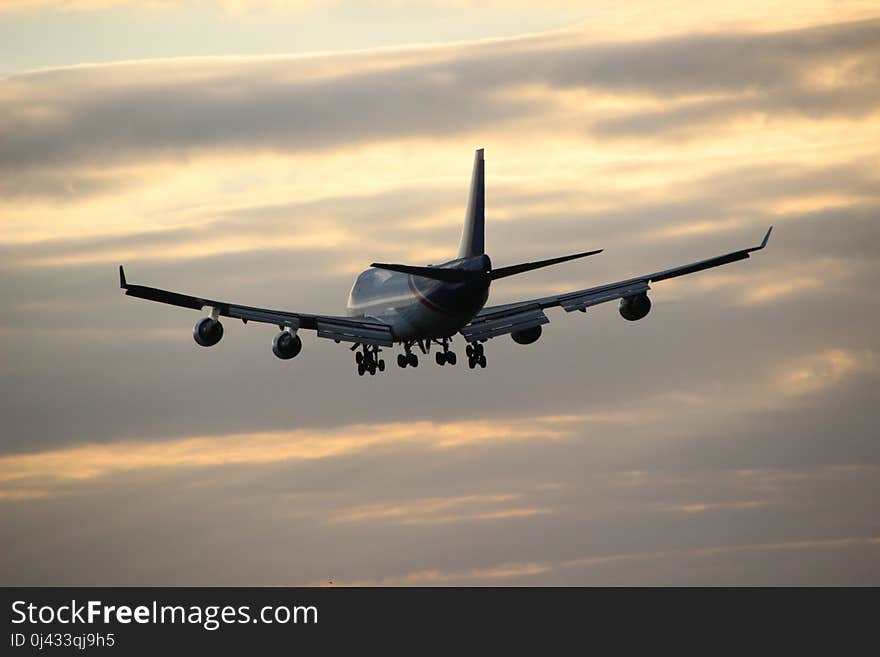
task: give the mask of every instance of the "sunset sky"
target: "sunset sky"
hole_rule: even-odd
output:
[[[4,538],[0,585],[546,584],[551,585],[880,584],[880,343],[880,9],[875,2],[673,2],[234,0],[3,0],[0,7],[0,521]],[[190,335],[198,313],[127,298],[118,290],[117,265],[125,263],[128,280],[251,305],[341,315],[354,276],[375,260],[422,264],[454,257],[465,209],[473,150],[485,147],[487,248],[496,266],[602,247],[602,255],[495,283],[492,304],[606,283],[756,244],[771,223],[776,227],[768,248],[748,261],[652,286],[653,311],[643,322],[625,322],[611,303],[570,315],[554,310],[539,342],[523,347],[504,337],[487,342],[488,368],[422,366],[360,379],[347,348],[304,331],[302,355],[286,363],[271,355],[274,327],[225,320],[226,338],[213,349],[199,348]]]

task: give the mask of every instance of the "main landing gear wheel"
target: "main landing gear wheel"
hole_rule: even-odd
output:
[[[449,350],[449,346],[450,338],[443,338],[445,339],[433,341],[441,346],[442,350],[437,352],[435,357],[438,365],[442,366],[448,364],[453,366],[456,364],[457,358],[455,353]]]
[[[470,369],[474,369],[478,364],[481,368],[485,368],[487,363],[483,345],[479,343],[476,343],[467,345],[466,350],[468,357],[468,365]]]
[[[404,354],[398,354],[397,357],[397,363],[400,368],[405,368],[407,365],[407,356]]]
[[[406,355],[407,365],[411,367],[418,367],[418,356],[414,353],[410,352]]]
[[[377,370],[381,372],[385,370],[385,361],[379,358],[380,350],[378,346],[363,345],[363,351],[356,352],[355,357],[357,367],[358,375],[361,376],[368,372],[371,376],[375,374]]]

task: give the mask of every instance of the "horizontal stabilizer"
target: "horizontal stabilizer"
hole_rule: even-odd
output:
[[[372,263],[371,267],[408,274],[416,276],[454,283],[463,282],[481,277],[485,274],[480,271],[452,269],[448,269],[437,267],[414,266],[401,264]]]
[[[557,264],[568,261],[601,253],[604,250],[600,249],[591,251],[549,259],[540,261],[530,262],[494,269],[491,271],[490,278],[494,280]]]

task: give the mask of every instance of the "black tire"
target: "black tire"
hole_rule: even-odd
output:
[[[369,374],[372,376],[376,374],[377,367],[375,363],[371,363],[368,367]]]
[[[357,367],[358,374],[359,376],[363,376],[365,372],[365,367],[363,363],[359,363]]]
[[[457,357],[455,352],[447,352],[445,356],[446,358],[446,362],[453,366],[455,366],[457,361]]]
[[[474,349],[472,345],[468,344],[466,347],[466,354],[470,359],[474,354]]]
[[[356,361],[359,365],[360,364],[363,362],[363,354],[360,352],[356,352]]]
[[[485,368],[487,363],[487,361],[485,355],[480,355],[478,361],[481,368]]]
[[[398,354],[397,359],[397,363],[400,368],[405,368],[407,365],[407,358],[405,354]]]
[[[474,369],[476,365],[476,361],[473,357],[469,357],[468,360],[468,365],[469,369]]]
[[[441,366],[445,365],[446,360],[445,355],[443,352],[438,351],[435,356],[436,362],[437,364]]]
[[[407,356],[407,364],[412,367],[418,367],[418,356],[414,353],[410,352]]]
[[[380,359],[378,362],[378,368],[380,372],[384,372],[385,368],[385,363],[384,359]]]

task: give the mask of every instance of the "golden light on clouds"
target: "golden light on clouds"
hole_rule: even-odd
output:
[[[392,0],[363,5],[345,0],[156,0],[11,0],[0,5],[0,34],[30,30],[0,56],[0,282],[4,441],[0,462],[0,521],[13,537],[1,573],[10,582],[128,584],[144,573],[167,573],[185,583],[302,583],[331,575],[339,584],[622,583],[640,571],[651,585],[764,567],[750,583],[777,582],[782,559],[806,573],[822,560],[852,579],[876,569],[876,442],[869,436],[880,367],[872,341],[877,321],[880,118],[880,11],[873,2],[747,0],[728,7],[694,2]],[[777,227],[768,248],[747,261],[652,285],[653,314],[645,322],[624,323],[611,303],[582,314],[550,310],[551,332],[524,350],[505,339],[491,341],[489,370],[394,371],[368,381],[351,375],[351,353],[324,340],[309,344],[294,369],[272,368],[265,339],[232,325],[219,352],[193,347],[187,330],[195,316],[125,299],[117,288],[116,263],[132,263],[131,282],[304,312],[341,312],[348,280],[373,261],[437,263],[455,255],[475,148],[486,148],[487,248],[496,266],[600,247],[603,255],[494,284],[490,304],[583,289],[757,244],[770,223]],[[129,553],[134,545],[144,555],[136,570],[92,559],[106,547]],[[43,49],[49,27],[70,37]]]
[[[859,374],[875,375],[880,374],[880,364],[874,352],[866,350],[860,352],[841,349],[833,349],[820,353],[806,356],[782,371],[778,377],[778,384],[785,395],[798,396],[817,393],[839,384],[844,378]]]
[[[442,422],[413,422],[350,425],[332,428],[185,437],[163,440],[136,440],[71,446],[56,450],[0,455],[0,484],[10,497],[17,491],[48,490],[44,487],[85,482],[117,473],[136,470],[197,468],[319,460],[377,450],[397,450],[414,447],[432,450],[470,449],[528,441],[580,440],[613,428],[653,426],[672,418],[694,421],[717,418],[724,412],[782,408],[800,398],[839,385],[857,375],[877,376],[880,371],[874,352],[832,349],[795,359],[784,366],[765,373],[759,385],[726,386],[721,395],[717,392],[664,391],[644,398],[634,407],[614,408],[587,414],[565,414],[503,419]],[[540,514],[548,511],[535,505],[462,513],[454,508],[462,504],[509,502],[513,497],[430,498],[408,505],[370,506],[343,511],[335,518],[339,523],[374,518],[406,518],[407,524],[456,521],[468,517],[485,518]]]
[[[426,422],[356,425],[324,430],[317,429],[178,438],[164,441],[134,441],[82,445],[59,450],[0,456],[0,484],[5,485],[29,481],[75,481],[92,479],[127,470],[158,468],[191,468],[246,464],[265,464],[296,460],[322,459],[371,450],[412,445],[436,449],[448,449],[477,446],[488,443],[530,440],[559,440],[573,436],[574,419],[538,418],[450,422],[446,423]],[[606,417],[581,416],[576,420],[579,426],[615,421]]]
[[[333,523],[354,523],[380,521],[388,521],[405,525],[432,525],[468,521],[480,521],[527,517],[551,513],[551,509],[544,507],[526,505],[522,507],[521,495],[510,494],[498,495],[472,495],[442,498],[428,498],[391,504],[369,505],[343,509],[330,516],[329,521]]]

